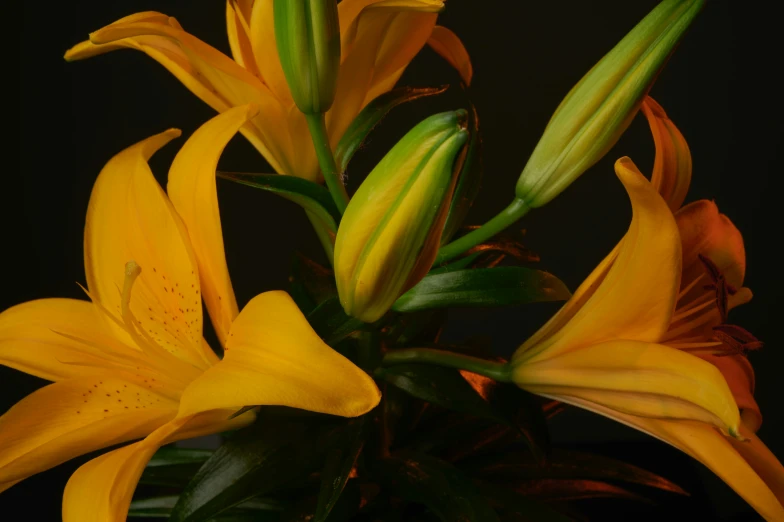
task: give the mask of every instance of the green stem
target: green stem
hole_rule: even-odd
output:
[[[435,266],[450,260],[478,245],[505,229],[524,216],[531,208],[522,200],[516,197],[510,205],[482,226],[457,239],[442,247],[439,251],[433,266]]]
[[[334,253],[334,240],[332,235],[322,221],[311,212],[307,210],[305,210],[306,215],[311,223],[316,234],[324,250],[330,264],[333,265]]]
[[[511,382],[511,376],[507,364],[442,350],[426,348],[410,348],[390,351],[382,359],[382,366],[389,366],[398,364],[415,363],[431,364],[465,370],[502,382]]]
[[[323,113],[315,114],[304,114],[310,131],[318,161],[328,189],[340,213],[344,213],[348,203],[349,197],[340,177],[330,145],[326,127],[325,118]]]

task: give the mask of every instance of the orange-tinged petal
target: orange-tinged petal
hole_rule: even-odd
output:
[[[253,3],[253,0],[227,0],[226,5],[226,15],[228,39],[234,61],[242,66],[255,75],[260,76],[253,53],[251,42],[249,37],[250,31],[250,16]]]
[[[341,64],[335,101],[327,116],[327,127],[334,146],[353,119],[368,102],[391,87],[411,60],[425,44],[434,27],[437,14],[443,7],[443,2],[427,0],[384,0],[375,2],[360,1],[354,2],[342,2],[338,5],[341,30]]]
[[[514,359],[546,358],[584,346],[617,339],[656,342],[663,336],[669,326],[679,288],[681,269],[681,248],[677,225],[666,203],[627,157],[616,161],[616,173],[626,188],[632,203],[633,215],[629,230],[620,243],[614,260],[607,258],[589,280],[590,288],[581,289],[574,295],[581,305],[578,309],[567,303],[567,316],[571,315],[565,323],[560,319],[544,327],[552,332],[549,336],[535,335],[534,342],[528,341],[517,350]]]
[[[190,384],[183,394],[180,411],[182,416],[217,408],[240,408],[247,405],[281,405],[348,417],[361,415],[376,406],[380,399],[380,392],[369,376],[323,342],[312,329],[291,298],[284,291],[262,293],[247,304],[233,324],[226,348],[224,359]]]
[[[390,75],[407,66],[428,41],[433,32],[437,17],[437,13],[416,11],[407,9],[403,6],[388,7],[384,9],[379,9],[380,4],[376,4],[369,10],[385,13],[390,12],[395,14],[389,14],[390,21],[375,62],[373,78],[373,84],[381,82]],[[363,29],[360,16],[360,36]]]
[[[0,418],[0,483],[19,480],[64,462],[74,457],[112,445],[145,436],[173,418],[177,411],[176,397],[172,397],[168,389],[155,380],[117,372],[104,372],[100,375],[80,377],[61,381],[42,388],[22,399]]]
[[[216,187],[216,172],[218,161],[226,145],[248,119],[257,113],[257,107],[242,106],[231,109],[215,117],[200,127],[188,140],[175,157],[170,169],[167,189],[170,199],[186,226],[199,268],[203,297],[219,339],[224,344],[232,322],[239,312],[226,262]]]
[[[108,162],[96,180],[88,207],[85,230],[85,267],[90,296],[109,313],[122,321],[122,292],[126,282],[125,265],[132,260],[141,267],[141,274],[134,284],[129,308],[142,332],[155,344],[186,363],[181,370],[194,376],[217,360],[216,356],[202,344],[202,312],[198,268],[184,225],[150,170],[147,161],[152,154],[181,132],[170,130],[140,142],[117,155]],[[129,345],[136,343],[125,330],[112,321],[106,321],[118,337]]]
[[[141,353],[137,348],[127,346],[117,339],[104,324],[101,312],[90,302],[71,299],[41,299],[17,305],[0,314],[0,363],[32,375],[53,381],[99,373],[109,369],[121,369],[138,364]]]
[[[459,73],[463,81],[467,85],[471,84],[473,73],[473,67],[468,53],[459,37],[451,30],[443,26],[436,25],[433,29],[427,43],[431,48],[453,66]]]
[[[755,435],[741,427],[741,436],[747,440],[739,441],[726,437],[708,424],[691,421],[678,421],[638,417],[621,413],[603,406],[576,398],[563,401],[615,420],[655,437],[679,449],[702,463],[729,485],[763,517],[769,521],[784,521],[784,493],[782,489],[781,479],[784,475],[784,467]]]
[[[690,150],[686,141],[683,136],[658,103],[647,95],[641,106],[642,111],[648,120],[655,144],[656,152],[651,182],[667,202],[673,211],[679,210],[685,199],[690,185],[692,173],[692,160]]]
[[[273,0],[256,0],[253,5],[249,21],[250,27],[249,35],[258,70],[263,80],[281,104],[287,108],[294,103],[279,59],[275,37],[273,14]]]
[[[742,434],[747,440],[743,441],[729,440],[733,447],[738,453],[754,470],[770,489],[776,497],[781,505],[784,506],[784,467],[782,464],[764,443],[760,440],[758,436],[750,430],[742,430]]]
[[[741,411],[741,417],[745,426],[754,433],[758,430],[762,422],[761,412],[754,398],[755,378],[754,371],[748,359],[744,355],[721,356],[708,354],[699,356],[717,367],[721,372],[730,388],[736,402]]]
[[[555,397],[576,397],[628,414],[649,417],[687,419],[709,422],[728,432],[738,433],[740,416],[731,392],[720,371],[713,365],[697,357],[663,345],[633,341],[611,341],[585,347],[550,357],[544,357],[513,366],[512,380],[519,386],[532,392]]]
[[[708,200],[698,200],[687,205],[678,211],[675,215],[682,241],[684,274],[684,281],[688,281],[695,268],[704,269],[698,258],[700,254],[709,258],[717,266],[728,283],[738,289],[742,286],[746,268],[745,248],[742,235],[728,217],[720,213],[715,203]]]

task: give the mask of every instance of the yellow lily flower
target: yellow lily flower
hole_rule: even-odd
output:
[[[260,107],[260,113],[240,130],[277,172],[315,180],[320,176],[317,160],[305,118],[295,106],[278,57],[273,24],[272,0],[229,0],[226,7],[228,36],[233,59],[186,32],[174,18],[155,12],[142,12],[121,19],[91,34],[89,40],[76,45],[65,53],[66,60],[78,60],[122,48],[132,48],[144,52],[169,70],[193,93],[217,111],[223,112],[232,107],[253,103]],[[338,4],[341,47],[341,61],[334,104],[326,116],[327,130],[333,149],[359,111],[373,99],[393,87],[409,63],[427,42],[460,71],[466,83],[470,82],[471,68],[467,53],[457,37],[448,29],[436,26],[437,13],[445,6],[442,0],[344,0]]]
[[[720,325],[726,313],[717,297],[726,283],[734,294],[727,297],[727,309],[750,300],[750,290],[741,287],[746,264],[741,235],[712,202],[700,201],[679,209],[687,193],[691,172],[691,156],[682,135],[653,100],[647,98],[642,108],[652,126],[657,152],[651,184],[646,181],[627,157],[616,162],[616,171],[630,194],[634,213],[629,232],[608,257],[591,274],[562,309],[546,325],[518,349],[513,358],[515,383],[530,391],[594,411],[652,435],[684,451],[710,468],[768,520],[784,520],[784,467],[754,434],[761,418],[752,394],[753,372],[744,356],[723,357],[730,347],[717,340],[713,327]],[[711,289],[708,274],[713,269],[723,274]]]
[[[210,120],[192,135],[177,155],[169,173],[169,201],[146,164],[151,155],[181,132],[173,129],[144,140],[115,156],[101,171],[91,194],[85,229],[85,266],[90,302],[70,299],[42,299],[18,305],[0,314],[0,363],[54,382],[24,398],[0,418],[0,490],[81,454],[137,439],[144,439],[105,454],[80,467],[68,482],[63,501],[64,522],[100,522],[124,520],[136,483],[148,460],[160,445],[185,438],[234,429],[254,420],[252,411],[230,420],[231,414],[246,405],[282,405],[349,417],[363,414],[377,405],[381,395],[370,377],[321,341],[286,292],[272,291],[255,297],[239,312],[228,274],[224,255],[215,184],[215,169],[221,152],[230,139],[258,110],[240,106]],[[202,296],[226,352],[220,361],[202,336]]]

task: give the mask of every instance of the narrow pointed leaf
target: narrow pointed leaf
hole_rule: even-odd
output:
[[[546,272],[522,267],[496,267],[459,270],[427,276],[397,300],[391,309],[400,312],[409,312],[436,308],[451,307],[506,306],[551,301],[567,300],[571,296],[565,285],[556,277]]]
[[[275,193],[293,202],[314,215],[333,233],[337,231],[337,224],[340,220],[340,214],[327,189],[320,185],[302,178],[291,176],[275,174],[265,174],[217,171],[218,177],[256,188]]]
[[[272,414],[265,415],[263,411],[258,422],[250,428],[243,430],[222,445],[203,466],[182,493],[171,514],[171,521],[198,521],[207,520],[253,497],[271,492],[311,473],[318,456],[327,450],[332,443],[341,424],[326,421],[320,416],[285,416]]]
[[[405,87],[395,89],[380,95],[369,103],[355,118],[344,133],[335,150],[335,159],[340,173],[345,171],[350,160],[372,130],[392,109],[401,104],[425,97],[444,93],[449,86],[443,86],[436,88],[415,88]]]
[[[523,453],[513,453],[481,460],[471,467],[476,473],[494,480],[509,481],[524,479],[536,480],[545,478],[550,479],[563,479],[608,480],[642,485],[661,490],[684,495],[689,494],[676,484],[656,474],[628,463],[600,455],[570,449],[554,448],[546,466],[540,466],[527,455]]]
[[[411,452],[404,452],[385,459],[380,463],[379,475],[384,484],[396,494],[411,502],[424,504],[444,522],[466,521],[498,522],[499,518],[487,501],[477,490],[471,480],[455,467],[444,461],[428,455]]]
[[[537,461],[543,460],[549,448],[549,433],[541,408],[531,400],[530,395],[511,385],[497,383],[491,380],[467,373],[465,378],[459,371],[434,365],[418,364],[403,364],[378,369],[376,376],[415,397],[447,409],[498,422],[515,428],[522,436]],[[481,384],[469,384],[467,379],[476,380]]]
[[[332,297],[323,302],[314,309],[307,317],[308,321],[313,328],[324,341],[328,345],[333,346],[353,333],[363,328],[366,324],[361,321],[346,315],[341,304],[337,297]]]
[[[209,450],[179,448],[168,446],[160,449],[155,453],[147,465],[139,481],[142,484],[181,487],[185,486],[198,471],[205,461],[212,457],[213,451]]]
[[[491,407],[471,386],[461,375],[458,370],[433,365],[419,364],[402,364],[377,369],[375,376],[380,378],[415,397],[450,410],[457,411],[478,417],[498,419],[496,413]]]
[[[363,436],[364,432],[365,417],[361,417],[348,425],[345,431],[343,440],[327,454],[326,462],[321,475],[321,483],[314,520],[316,522],[325,522],[340,498],[346,485],[357,458],[362,451],[364,440]]]
[[[283,505],[273,499],[258,498],[247,501],[233,508],[224,514],[212,519],[213,520],[223,522],[247,520],[256,522],[273,521],[277,521],[279,512],[283,509]],[[168,519],[179,497],[175,496],[163,496],[136,500],[132,502],[128,513],[128,517]]]

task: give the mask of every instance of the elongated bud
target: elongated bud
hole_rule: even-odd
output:
[[[334,265],[339,298],[346,313],[367,322],[374,322],[386,313],[398,297],[417,283],[430,269],[438,250],[458,171],[454,163],[468,137],[464,124],[467,112],[460,110],[435,115],[423,121],[406,134],[376,166],[351,199],[338,230],[335,247]]]
[[[274,0],[274,23],[276,43],[281,65],[294,101],[299,109],[306,114],[314,114],[326,112],[331,106],[335,95],[338,72],[340,64],[340,37],[337,4],[336,0]]]
[[[523,200],[531,207],[539,207],[550,201],[591,166],[604,156],[620,137],[638,111],[644,98],[667,59],[703,5],[705,0],[664,0],[639,23],[575,85],[556,110],[521,175],[516,188],[517,197]]]

